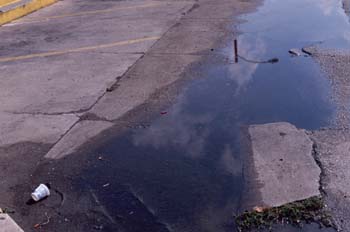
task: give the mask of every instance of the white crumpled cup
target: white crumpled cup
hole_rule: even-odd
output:
[[[44,198],[50,195],[50,191],[48,187],[44,184],[40,184],[31,195],[32,199],[35,201],[39,201]]]

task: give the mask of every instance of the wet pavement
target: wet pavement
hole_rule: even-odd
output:
[[[332,45],[339,39],[346,42],[349,21],[339,1],[302,0],[290,0],[282,1],[266,0],[257,12],[242,16],[243,23],[238,28],[242,33],[238,38],[238,64],[234,59],[233,38],[228,38],[225,44],[221,44],[213,50],[215,55],[207,57],[188,71],[196,76],[184,86],[173,105],[163,109],[147,122],[143,120],[136,122],[139,126],[114,135],[112,130],[102,139],[90,146],[90,150],[81,154],[77,153],[59,161],[52,161],[38,169],[34,177],[50,171],[47,180],[53,180],[64,173],[67,180],[66,186],[60,186],[94,204],[90,209],[99,208],[88,218],[93,218],[94,229],[109,231],[145,232],[168,231],[184,232],[191,231],[211,232],[234,231],[233,216],[241,210],[241,199],[244,193],[243,160],[240,143],[242,127],[246,125],[283,121],[292,123],[297,127],[307,129],[316,129],[331,125],[334,115],[335,108],[329,97],[331,93],[330,83],[324,76],[315,62],[305,54],[296,58],[287,53],[290,48],[299,48],[322,41]],[[293,228],[278,229],[278,231],[320,231],[316,225],[310,225],[302,230]],[[259,63],[275,57],[279,59],[278,63]],[[72,164],[85,164],[81,167],[71,168]],[[62,215],[69,209],[65,209],[57,215]],[[74,204],[73,198],[67,200]]]
[[[311,224],[309,225],[304,225],[304,226],[300,228],[291,226],[277,226],[273,227],[273,231],[284,232],[313,232],[317,231],[328,232],[332,232],[336,231],[330,228],[320,228],[319,225],[315,224]],[[267,229],[266,232],[268,231]],[[264,230],[263,232],[265,232]]]

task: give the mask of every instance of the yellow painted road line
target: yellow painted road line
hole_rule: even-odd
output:
[[[147,4],[136,6],[116,7],[108,9],[103,10],[85,11],[76,13],[57,15],[56,16],[40,17],[34,18],[27,20],[20,21],[20,23],[28,23],[44,21],[52,19],[58,19],[68,17],[82,16],[89,15],[99,14],[103,13],[107,13],[120,10],[132,9],[145,8],[153,7],[164,4],[165,3],[149,3],[151,4]]]
[[[0,0],[0,7],[4,7],[9,5],[12,4],[16,3],[22,0]]]
[[[31,0],[31,1],[23,5],[18,6],[13,9],[10,10],[5,12],[0,12],[0,25],[7,23],[24,16],[35,11],[52,4],[56,2],[58,0]]]
[[[0,7],[4,5],[8,5],[7,4],[12,2],[12,0],[0,0]]]
[[[74,53],[88,51],[99,49],[108,48],[125,45],[128,45],[142,42],[156,40],[160,39],[160,37],[147,37],[145,38],[135,39],[131,40],[121,41],[112,43],[104,44],[93,46],[83,47],[79,48],[56,51],[41,53],[25,55],[20,56],[8,57],[0,58],[0,62],[5,62],[22,60],[34,58],[45,57],[52,56],[61,55],[69,53]]]

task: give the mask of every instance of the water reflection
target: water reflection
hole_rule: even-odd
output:
[[[247,57],[250,59],[262,59],[266,52],[266,44],[260,36],[241,35],[238,39],[238,53],[240,56]],[[229,72],[234,75],[228,76],[235,81],[238,87],[236,94],[238,94],[243,87],[250,81],[258,67],[260,63],[247,62],[238,58],[239,65],[230,65],[227,67]],[[230,46],[223,51],[228,55],[230,60],[234,60],[234,55],[230,49],[232,48]]]
[[[335,11],[339,11],[339,9],[340,9],[338,4],[335,4],[336,1],[323,0],[319,0],[317,5],[321,10],[324,16],[329,16],[333,14],[334,14]],[[311,0],[310,2],[314,2],[315,1]],[[343,2],[348,0],[342,0]],[[338,1],[337,3],[339,3]]]
[[[194,115],[188,112],[183,111],[184,106],[186,103],[185,97],[183,94],[178,102],[172,108],[168,114],[161,119],[154,122],[150,128],[140,133],[134,135],[134,146],[141,146],[150,145],[156,149],[160,149],[169,146],[176,146],[182,149],[186,149],[187,150],[186,154],[194,158],[204,155],[205,143],[211,131],[204,125],[208,125],[213,119],[214,115],[209,112],[204,112],[199,115]]]
[[[350,30],[339,1],[301,0],[266,0],[258,12],[244,16],[245,23],[239,27],[243,33],[238,39],[239,54],[253,60],[267,60],[277,56],[281,62],[272,65],[247,62],[242,60],[234,64],[234,47],[232,40],[220,45],[220,57],[210,57],[195,66],[193,71],[200,74],[184,88],[178,97],[175,104],[166,109],[167,113],[154,119],[149,128],[129,131],[120,137],[112,138],[97,150],[94,154],[109,154],[110,160],[109,164],[101,163],[95,171],[88,170],[83,175],[88,176],[89,184],[97,189],[96,178],[100,178],[114,186],[131,186],[132,191],[155,217],[173,231],[185,232],[189,231],[212,232],[232,231],[232,213],[238,210],[243,187],[241,149],[239,141],[241,126],[253,124],[287,121],[301,128],[314,129],[329,125],[334,113],[334,108],[329,99],[330,84],[310,57],[290,57],[288,50],[295,47],[299,48],[317,41],[344,38]],[[129,203],[119,199],[117,190],[110,190],[99,197],[111,213],[124,212],[121,205]],[[134,221],[124,214],[127,231],[142,231],[144,220]],[[97,170],[103,170],[103,176],[96,177]]]

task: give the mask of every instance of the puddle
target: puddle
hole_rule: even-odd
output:
[[[174,105],[164,111],[168,112],[156,118],[147,129],[131,129],[121,136],[111,138],[90,154],[92,165],[75,179],[79,189],[84,188],[92,189],[111,216],[120,223],[126,232],[164,231],[187,232],[191,231],[210,232],[234,231],[233,214],[239,209],[243,183],[239,141],[240,126],[244,125],[282,121],[287,121],[301,128],[314,129],[330,125],[335,109],[329,100],[330,92],[330,84],[310,57],[292,57],[287,51],[292,48],[298,48],[326,40],[330,45],[336,39],[346,40],[349,29],[348,24],[349,20],[340,2],[324,0],[266,0],[257,12],[242,17],[247,21],[238,28],[244,33],[238,38],[238,53],[250,60],[267,60],[277,56],[280,62],[273,64],[263,64],[247,62],[239,58],[238,63],[234,63],[233,41],[229,41],[219,52],[222,59],[210,58],[195,69],[201,75],[185,87]],[[304,230],[286,227],[277,231],[321,231],[314,225],[308,225]],[[108,158],[108,162],[96,162],[96,154],[103,154]],[[106,183],[111,187],[100,188]]]
[[[312,44],[317,44],[322,43],[324,47],[335,48],[350,48],[350,29],[349,25],[350,7],[350,0],[335,0],[331,1],[325,0],[307,0],[303,1],[297,0],[288,0],[281,2],[271,0],[267,0],[257,13],[247,16],[251,21],[247,24],[243,25],[243,31],[247,34],[263,35],[270,40],[276,42],[275,49],[282,48],[287,44],[294,45],[294,47],[301,47]]]

